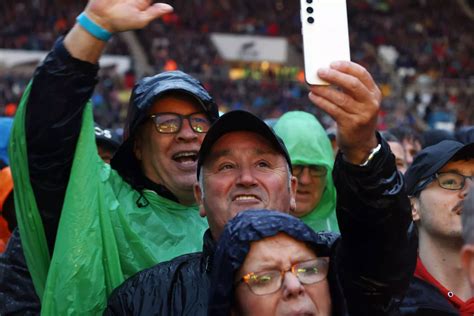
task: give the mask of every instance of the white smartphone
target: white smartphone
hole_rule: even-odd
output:
[[[300,0],[301,8],[301,15],[305,76],[307,83],[313,85],[328,85],[328,83],[320,79],[317,74],[317,70],[321,68],[328,68],[331,62],[339,60],[350,60],[350,51],[346,0]]]

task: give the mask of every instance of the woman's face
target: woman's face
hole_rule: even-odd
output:
[[[258,295],[254,293],[246,282],[239,282],[235,289],[235,303],[232,311],[232,315],[256,315],[261,316],[272,315],[322,315],[327,316],[331,315],[331,300],[328,282],[326,277],[327,273],[327,265],[321,265],[319,273],[324,274],[319,282],[311,284],[303,284],[295,274],[288,270],[297,263],[304,263],[316,259],[327,264],[326,258],[318,258],[314,252],[304,243],[296,240],[281,232],[280,234],[251,243],[250,250],[242,266],[236,274],[236,280],[240,280],[243,276],[264,271],[286,271],[283,276],[281,286],[278,290],[270,294]],[[297,268],[293,271],[302,271]]]

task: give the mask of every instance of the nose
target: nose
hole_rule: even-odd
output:
[[[298,182],[303,185],[310,184],[312,179],[311,177],[309,168],[305,167],[304,167],[302,171],[298,177]]]
[[[303,294],[305,290],[304,286],[294,274],[289,271],[287,272],[286,272],[283,278],[283,282],[282,286],[283,290],[283,300],[287,300],[298,297],[298,296]]]
[[[178,140],[187,142],[192,141],[198,138],[198,137],[197,133],[193,130],[188,119],[183,119],[182,125],[180,131],[178,132],[176,136]]]
[[[247,166],[244,166],[239,169],[240,174],[238,175],[237,185],[247,187],[251,187],[256,185],[257,181],[253,172],[252,168],[251,168]]]
[[[472,177],[470,178],[466,178],[464,188],[461,190],[460,194],[461,194],[463,198],[467,197],[471,188],[472,188],[474,184],[473,183]]]

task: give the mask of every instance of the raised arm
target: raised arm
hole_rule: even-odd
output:
[[[97,81],[98,61],[107,43],[95,37],[77,22],[64,39],[60,39],[42,64],[35,72],[27,104],[25,123],[29,170],[31,182],[45,230],[50,252],[53,248],[60,214],[82,121],[82,114],[86,104],[92,94]],[[103,0],[90,0],[84,12],[94,23],[111,33],[141,28],[154,19],[172,10],[171,6],[164,4],[152,4],[148,1],[130,0],[107,1]]]
[[[416,261],[416,243],[411,218],[409,201],[405,192],[403,177],[396,169],[395,161],[386,142],[378,136],[375,129],[381,94],[368,72],[361,66],[348,62],[341,62],[333,65],[331,69],[321,72],[319,76],[342,89],[336,90],[331,87],[311,87],[310,99],[334,118],[338,125],[337,139],[340,149],[334,167],[333,176],[337,191],[337,216],[342,237],[336,252],[334,266],[337,270],[338,286],[342,287],[350,315],[390,315],[397,310],[413,272]]]

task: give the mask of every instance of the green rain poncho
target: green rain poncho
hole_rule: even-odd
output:
[[[336,191],[332,177],[332,173],[334,162],[333,152],[330,141],[324,129],[312,114],[299,111],[293,111],[285,114],[280,118],[274,127],[275,132],[282,138],[289,152],[292,164],[305,165],[321,165],[327,167],[326,187],[319,203],[315,209],[301,218],[304,222],[316,231],[328,231],[339,232],[335,211],[336,205]]]
[[[199,214],[197,206],[187,207],[166,199],[151,191],[144,190],[143,194],[150,203],[142,208],[137,208],[135,203],[140,193],[134,190],[112,169],[98,157],[95,141],[91,104],[86,107],[60,220],[53,255],[50,259],[43,227],[29,179],[24,122],[29,91],[29,86],[25,92],[14,122],[10,146],[10,157],[15,186],[15,203],[24,252],[36,291],[42,302],[42,315],[101,315],[109,294],[128,277],[159,262],[168,260],[183,254],[202,250],[202,236],[208,224]]]

